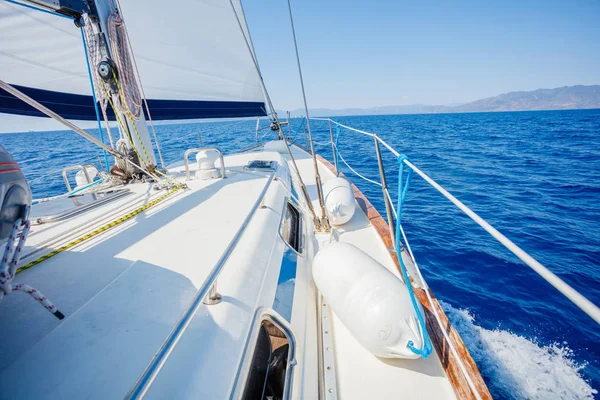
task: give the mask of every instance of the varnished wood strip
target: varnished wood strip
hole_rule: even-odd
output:
[[[441,321],[442,328],[438,323],[433,313],[432,306],[428,300],[424,289],[415,287],[414,290],[417,297],[423,306],[425,313],[427,329],[443,367],[458,399],[463,400],[476,399],[458,365],[458,361],[451,352],[441,329],[445,329],[468,372],[480,395],[484,399],[493,399],[484,381],[478,368],[461,338],[450,322],[435,296],[429,291],[436,311]],[[341,172],[340,175],[350,183],[357,201],[388,248],[397,268],[400,269],[397,255],[393,248],[388,224],[359,189],[346,177]],[[335,167],[318,154],[317,159],[332,172],[335,174]]]

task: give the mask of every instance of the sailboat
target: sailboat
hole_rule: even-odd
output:
[[[354,399],[377,398],[434,399],[488,399],[492,397],[472,357],[421,274],[401,224],[402,204],[413,174],[422,177],[599,323],[600,310],[502,235],[377,135],[327,119],[334,159],[329,161],[315,153],[305,96],[307,139],[305,145],[292,141],[271,102],[239,0],[180,1],[174,4],[133,0],[1,0],[0,5],[0,113],[53,118],[105,151],[104,165],[71,165],[64,168],[65,194],[32,201],[30,188],[17,162],[0,146],[0,248],[4,252],[0,270],[0,399],[144,398],[259,399]],[[267,117],[275,139],[238,153],[224,154],[217,146],[188,148],[177,163],[165,165],[153,121],[240,117]],[[339,169],[337,145],[341,128],[372,137],[379,167],[386,219]],[[397,197],[389,192],[381,150],[398,156],[400,171]],[[69,120],[97,121],[100,139]]]

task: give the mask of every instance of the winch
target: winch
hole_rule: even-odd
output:
[[[6,239],[10,233],[14,223],[20,218],[25,221],[28,217],[27,213],[32,200],[31,190],[21,169],[4,147],[0,144],[0,240]]]

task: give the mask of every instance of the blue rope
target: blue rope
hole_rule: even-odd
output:
[[[81,30],[82,39],[88,71],[92,93],[95,110],[97,118],[98,127],[101,141],[104,143],[104,139],[101,124],[101,120],[95,93],[95,89],[92,77],[91,67],[90,66],[87,48],[84,35],[83,28]],[[106,172],[110,172],[109,167],[107,152],[103,149],[104,158],[105,162],[105,166]]]
[[[334,153],[335,161],[335,165],[338,166],[338,159],[339,153],[338,146],[339,138],[341,131],[340,125],[336,123],[336,127],[335,146],[335,155]],[[339,166],[338,169],[336,172],[337,176],[339,176]]]
[[[396,235],[396,249],[398,250],[397,257],[400,263],[401,271],[409,293],[413,307],[417,316],[420,327],[423,337],[423,349],[416,348],[413,341],[409,339],[407,346],[414,353],[426,359],[432,352],[432,345],[427,330],[423,314],[421,312],[405,267],[400,250],[400,238],[401,234],[400,229],[403,203],[406,197],[408,190],[412,174],[412,170],[408,169],[406,180],[404,180],[404,161],[409,159],[404,155],[400,155],[398,158],[399,167],[398,188],[397,214]]]
[[[68,197],[71,197],[76,194],[91,187],[99,184],[103,182],[104,182],[104,178],[100,178],[102,179],[97,180],[78,189],[76,189],[68,193]]]

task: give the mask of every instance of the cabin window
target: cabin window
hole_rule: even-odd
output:
[[[275,324],[267,320],[263,320],[260,326],[257,341],[252,360],[248,377],[245,386],[242,398],[246,400],[282,400],[285,398],[286,386],[291,384],[291,382],[286,382],[289,355],[290,351],[290,343],[285,333]]]
[[[280,230],[281,236],[288,246],[298,253],[302,253],[302,241],[301,218],[299,210],[292,203],[288,201],[284,210]]]

